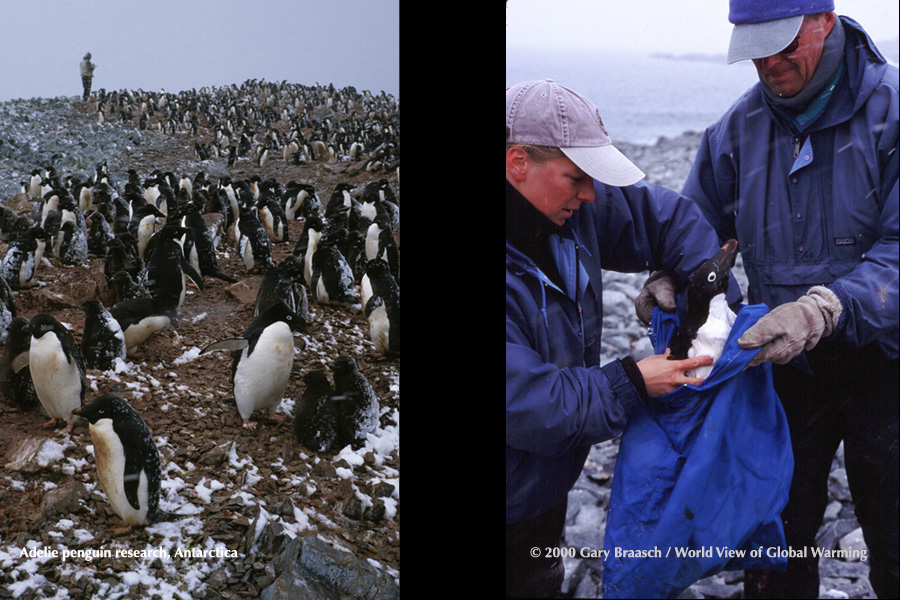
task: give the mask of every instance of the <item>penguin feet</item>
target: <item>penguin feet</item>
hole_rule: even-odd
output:
[[[284,422],[287,417],[283,415],[276,414],[273,409],[268,409],[267,414],[269,420],[272,420],[279,424]]]
[[[252,422],[248,420],[250,419],[243,419],[243,427],[251,431],[254,431],[258,425],[257,422]]]
[[[112,528],[108,530],[109,534],[116,537],[130,534],[134,529],[134,525],[123,525],[125,526]]]

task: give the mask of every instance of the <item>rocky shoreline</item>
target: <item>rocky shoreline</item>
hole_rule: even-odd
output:
[[[606,518],[620,437],[593,446],[582,473],[569,495],[563,546],[574,548],[577,556],[585,548],[592,550],[603,549]],[[628,354],[639,360],[653,353],[646,330],[634,314],[633,302],[649,273],[630,274],[605,271],[604,276],[604,310],[601,365]],[[701,137],[701,133],[687,132],[675,138],[660,138],[656,144],[644,146],[618,142],[615,146],[647,174],[646,181],[680,191],[692,165]],[[858,556],[867,550],[855,515],[844,466],[843,443],[833,460],[828,489],[829,504],[815,542],[819,548],[847,550],[849,556]],[[875,598],[874,593],[868,580],[869,564],[860,561],[822,558],[820,564],[820,598]],[[565,558],[566,577],[563,586],[563,598],[600,598],[600,583],[603,567],[601,558]],[[725,571],[694,583],[680,598],[743,598],[743,571]],[[746,279],[740,261],[734,269],[746,297]]]

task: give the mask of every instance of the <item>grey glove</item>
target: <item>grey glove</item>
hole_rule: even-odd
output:
[[[779,364],[785,364],[804,351],[812,350],[822,337],[828,337],[834,332],[842,310],[840,300],[831,290],[822,286],[815,286],[808,291],[806,295],[793,302],[787,303],[777,307],[764,316],[738,339],[739,347],[746,349],[762,348],[748,365],[752,367],[767,361]]]
[[[653,308],[658,305],[662,311],[671,312],[676,311],[675,287],[671,277],[664,271],[654,271],[645,283],[643,288],[634,301],[636,314],[640,321],[646,325],[650,324]]]

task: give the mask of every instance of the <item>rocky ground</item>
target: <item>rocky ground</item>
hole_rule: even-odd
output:
[[[620,438],[593,446],[580,477],[569,494],[564,546],[576,549],[603,550],[607,511]],[[646,328],[636,319],[633,302],[649,273],[632,274],[604,272],[604,323],[601,364],[628,354],[639,360],[652,353]],[[617,147],[647,174],[647,181],[680,191],[692,165],[700,139],[700,134],[688,133],[673,139],[661,138],[656,145],[645,146],[617,143]],[[816,541],[820,548],[845,550],[857,556],[867,549],[854,513],[843,460],[842,444],[834,459],[829,480],[829,504]],[[868,562],[822,558],[820,564],[820,598],[875,598],[868,577]],[[565,559],[566,579],[563,585],[563,596],[569,598],[599,598],[602,559],[579,557]],[[726,571],[699,581],[683,592],[680,598],[743,598],[743,571]],[[746,279],[740,261],[734,271],[746,297]]]
[[[245,597],[278,597],[279,576],[290,571],[284,552],[293,551],[322,564],[306,566],[323,574],[336,567],[347,591],[357,585],[360,597],[393,597],[399,590],[399,361],[376,354],[362,309],[309,304],[311,324],[303,334],[308,346],[297,355],[280,412],[288,418],[280,424],[258,414],[259,426],[254,432],[242,428],[230,387],[230,353],[217,352],[197,357],[198,350],[216,340],[241,334],[252,318],[253,302],[262,274],[248,274],[237,253],[224,242],[217,260],[221,269],[239,281],[234,284],[206,277],[204,292],[193,286],[179,314],[179,325],[154,334],[117,372],[88,371],[90,398],[112,391],[126,398],[147,423],[157,442],[163,463],[163,509],[177,513],[177,520],[115,536],[109,531],[116,522],[97,480],[86,421],[78,422],[70,436],[38,426],[47,419],[40,409],[22,413],[0,403],[0,597],[31,598],[186,598]],[[192,136],[139,132],[126,125],[97,125],[92,105],[62,99],[42,111],[16,106],[16,114],[31,114],[25,125],[20,118],[3,141],[21,146],[48,127],[57,127],[63,155],[72,139],[91,159],[107,157],[113,175],[134,167],[141,175],[158,168],[192,176],[199,170],[240,178],[255,175],[313,183],[324,204],[337,183],[362,184],[385,176],[400,197],[397,172],[365,172],[358,163],[322,162],[291,166],[279,158],[261,169],[245,158],[229,169],[223,161],[197,161]],[[319,453],[304,448],[294,439],[292,411],[304,388],[302,376],[313,369],[330,372],[334,358],[350,353],[374,389],[381,406],[381,426],[362,449]],[[113,299],[102,275],[102,259],[93,257],[88,265],[65,267],[52,258],[38,269],[38,287],[16,292],[19,315],[52,314],[81,339],[84,316],[77,304],[95,296],[110,306]],[[14,204],[23,198],[9,198],[28,168],[19,152],[4,156],[0,143],[0,176],[5,176],[3,201]],[[82,551],[80,558],[22,556],[22,550]],[[293,243],[272,246],[276,262],[293,251]],[[177,550],[203,551],[199,557],[173,557]],[[294,243],[302,230],[302,222],[293,222],[290,231]],[[90,560],[85,554],[109,552],[113,555]],[[151,556],[122,557],[124,551]]]

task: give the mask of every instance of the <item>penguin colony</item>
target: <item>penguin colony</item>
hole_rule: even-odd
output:
[[[378,425],[379,403],[352,356],[339,356],[333,363],[333,389],[324,372],[291,373],[294,355],[306,342],[293,332],[304,332],[310,320],[309,302],[346,307],[366,315],[374,348],[370,361],[399,358],[399,255],[393,233],[399,226],[399,203],[387,179],[375,180],[357,189],[347,184],[337,185],[325,207],[310,183],[208,176],[201,170],[192,177],[157,171],[141,178],[135,170],[112,178],[105,161],[92,174],[59,175],[53,167],[35,169],[23,188],[34,205],[31,215],[12,215],[4,207],[2,236],[9,245],[0,262],[0,341],[6,341],[0,365],[0,391],[10,403],[25,411],[40,404],[53,420],[44,426],[67,423],[62,432],[70,432],[78,416],[89,421],[99,479],[114,511],[128,525],[148,524],[170,517],[159,509],[160,460],[150,430],[126,399],[106,392],[85,405],[85,369],[111,370],[160,329],[175,328],[191,284],[202,295],[205,277],[235,283],[216,262],[228,250],[239,256],[247,275],[264,275],[254,305],[254,317],[241,337],[212,342],[206,350],[231,350],[234,398],[245,428],[254,429],[251,413],[265,408],[274,420],[289,378],[302,378],[308,389],[296,403],[294,431],[297,440],[313,451],[335,450],[349,444],[358,449]],[[81,303],[85,316],[83,332],[71,332],[49,313],[28,318],[16,315],[15,291],[37,286],[57,265],[85,265],[100,257],[112,296],[108,308],[99,297]],[[399,159],[390,121],[370,120],[366,132],[347,132],[322,118],[313,136],[298,134],[309,122],[297,117],[282,154],[284,161],[337,160],[346,152],[359,159],[365,145],[376,144],[377,169],[395,167]],[[142,123],[157,110],[168,115],[157,123],[173,123],[199,111],[206,116],[205,126],[221,128],[216,144],[228,144],[236,130],[233,121],[217,115],[211,95],[205,108],[185,111],[184,96],[107,93],[100,91],[101,119],[116,107],[124,120],[126,103],[141,98]],[[227,151],[237,161],[253,150],[252,131],[247,127]],[[293,252],[276,264],[271,252],[274,244],[293,244]],[[265,135],[262,150],[273,151],[278,139],[275,129]],[[289,223],[303,222],[298,241],[289,239]],[[277,118],[264,108],[254,116],[261,121]],[[273,86],[272,94],[289,94],[289,85]],[[241,88],[232,85],[219,93],[239,95]],[[204,126],[194,117],[190,127]],[[218,151],[208,146],[197,153]]]

